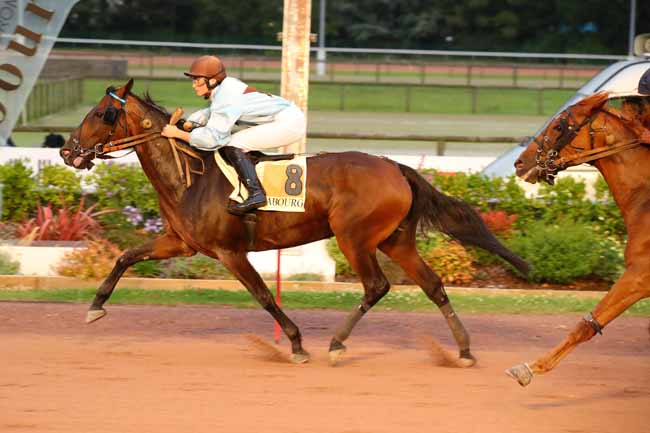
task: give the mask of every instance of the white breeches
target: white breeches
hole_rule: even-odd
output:
[[[301,110],[293,104],[276,114],[273,121],[268,123],[253,126],[237,132],[232,135],[230,141],[227,145],[239,148],[247,152],[253,150],[263,150],[272,148],[276,148],[289,145],[304,138],[306,131],[306,121],[305,116]]]

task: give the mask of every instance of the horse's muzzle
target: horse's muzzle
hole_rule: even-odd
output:
[[[92,153],[83,157],[79,152],[69,148],[64,147],[59,152],[61,157],[66,165],[70,166],[76,169],[91,169],[94,165],[91,161],[92,157]]]

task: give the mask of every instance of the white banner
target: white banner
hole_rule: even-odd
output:
[[[0,146],[5,144],[39,75],[70,10],[79,0],[0,0]]]

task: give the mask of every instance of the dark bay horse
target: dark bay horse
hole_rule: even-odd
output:
[[[161,128],[170,121],[170,115],[147,97],[143,98],[131,94],[132,79],[119,89],[108,88],[107,93],[87,115],[60,152],[65,163],[78,169],[92,168],[92,160],[122,146],[133,145],[144,171],[158,194],[160,210],[165,223],[165,235],[124,253],[98,289],[86,319],[88,323],[105,316],[104,305],[124,271],[139,261],[192,255],[199,252],[219,260],[234,274],[280,325],[292,344],[292,362],[306,362],[309,356],[302,346],[300,331],[276,303],[265,283],[247,259],[246,252],[291,247],[335,236],[341,250],[361,279],[365,293],[360,303],[335,331],[330,346],[330,358],[333,363],[345,350],[344,342],[362,316],[388,292],[390,285],[378,264],[376,254],[378,248],[399,264],[440,309],[447,321],[460,350],[459,364],[467,367],[475,362],[470,350],[469,336],[452,308],[440,278],[426,265],[416,250],[415,241],[418,224],[434,227],[464,243],[479,246],[502,257],[522,272],[527,272],[528,265],[502,245],[488,230],[476,212],[465,203],[438,192],[413,169],[387,159],[356,152],[322,154],[308,158],[307,194],[304,213],[257,212],[256,236],[251,240],[242,218],[227,213],[226,205],[232,187],[218,168],[211,152],[195,151],[181,143],[185,150],[197,154],[205,166],[205,175],[195,177],[189,189],[181,179],[170,141],[160,136]]]
[[[560,114],[550,122],[544,132],[534,138],[515,164],[517,175],[532,183],[542,180],[552,184],[557,171],[585,162],[593,164],[600,172],[608,184],[613,197],[622,213],[628,234],[628,240],[625,251],[625,272],[598,304],[570,333],[559,345],[531,364],[523,364],[513,367],[505,372],[524,386],[530,383],[534,374],[542,374],[551,370],[577,345],[590,339],[604,327],[638,301],[650,295],[650,147],[641,144],[638,138],[643,130],[643,124],[638,120],[644,116],[628,117],[630,110],[620,111],[607,106],[608,98],[607,93],[599,93],[584,99]]]

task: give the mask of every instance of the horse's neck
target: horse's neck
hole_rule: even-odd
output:
[[[639,206],[647,206],[647,202],[650,201],[650,175],[648,175],[650,164],[650,150],[645,146],[641,146],[628,150],[616,155],[596,161],[595,165],[603,176],[608,185],[613,198],[621,211],[627,223],[629,216],[635,214]]]
[[[159,137],[136,147],[136,153],[145,174],[149,179],[159,195],[174,203],[178,203],[185,189],[184,185],[180,177],[172,151],[171,146],[167,138]],[[154,121],[154,125],[152,129],[161,130],[166,122],[163,120]]]

